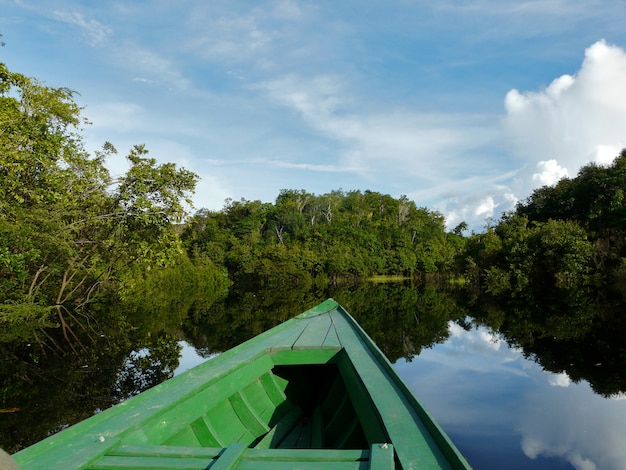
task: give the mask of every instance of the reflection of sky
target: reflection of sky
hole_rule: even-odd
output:
[[[395,365],[399,373],[467,458],[475,470],[501,468],[512,469],[543,469],[614,470],[626,468],[626,401],[623,396],[608,400],[596,395],[586,383],[574,384],[565,373],[555,374],[543,371],[537,364],[524,358],[520,351],[509,347],[506,343],[483,328],[472,329],[469,333],[451,322],[449,340],[424,351],[410,363],[400,359]],[[175,371],[177,375],[207,360],[197,354],[192,346],[182,341],[183,349],[179,366]]]
[[[449,341],[425,350],[410,363],[400,359],[394,366],[420,400],[446,431],[476,470],[497,468],[607,470],[626,468],[626,401],[605,399],[595,394],[586,383],[573,384],[565,374],[555,374],[543,371],[536,363],[524,359],[520,351],[510,348],[506,343],[482,328],[466,331],[451,322]]]
[[[207,360],[207,359],[197,354],[196,349],[184,341],[181,341],[180,344],[182,347],[181,355],[179,361],[179,365],[174,372],[174,376],[178,375],[183,372],[192,368]]]

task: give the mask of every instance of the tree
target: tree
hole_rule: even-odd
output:
[[[174,253],[183,251],[172,225],[183,220],[198,176],[170,163],[160,165],[149,157],[144,146],[135,146],[128,155],[131,166],[127,173],[117,179],[112,178],[105,166],[106,158],[117,151],[109,142],[93,156],[85,151],[79,127],[85,123],[69,89],[47,87],[35,80],[10,71],[0,63],[0,280],[0,323],[26,322],[38,327],[49,322],[54,313],[66,339],[76,338],[70,323],[83,324],[77,320],[76,312],[86,315],[86,307],[105,291],[117,292],[124,282],[131,282],[125,275],[130,265],[140,264],[146,269],[156,266],[166,266]]]

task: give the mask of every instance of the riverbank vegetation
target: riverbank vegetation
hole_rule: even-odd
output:
[[[111,325],[138,335],[154,334],[178,312],[177,325],[183,324],[188,311],[205,310],[194,303],[210,303],[224,295],[229,285],[253,287],[290,286],[321,291],[329,286],[352,285],[372,279],[435,281],[498,301],[516,299],[530,303],[547,296],[568,299],[594,294],[623,301],[626,281],[626,151],[607,166],[592,164],[583,167],[577,176],[540,189],[481,233],[468,234],[465,222],[447,231],[443,216],[408,199],[370,191],[334,191],[319,195],[296,189],[283,189],[273,202],[227,200],[222,210],[188,212],[198,176],[171,163],[158,163],[141,144],[127,152],[128,171],[121,175],[110,175],[106,160],[119,157],[109,142],[93,155],[86,151],[81,132],[86,123],[70,89],[46,87],[38,81],[13,72],[0,63],[0,334],[0,342],[28,341],[75,348]],[[580,332],[589,319],[581,318],[570,327]]]
[[[626,391],[623,375],[626,289],[626,150],[610,165],[588,164],[573,178],[535,190],[530,197],[479,233],[468,233],[466,223],[446,230],[443,216],[408,199],[370,191],[333,191],[319,196],[300,189],[283,189],[273,202],[228,200],[219,211],[200,210],[191,215],[190,202],[198,176],[170,163],[158,163],[141,144],[127,151],[128,170],[123,175],[111,175],[106,162],[119,156],[109,142],[93,155],[86,151],[81,131],[86,124],[71,90],[50,87],[0,66],[0,412],[6,415],[0,435],[15,450],[66,425],[139,392],[171,376],[177,365],[182,338],[205,356],[240,343],[332,295],[349,309],[390,359],[412,358],[423,349],[448,338],[450,321],[468,330],[474,324],[485,325],[556,374],[565,371],[572,380],[588,380],[596,392],[609,396]],[[28,429],[26,440],[16,429]]]
[[[188,258],[174,227],[182,221],[198,177],[194,174],[169,163],[158,164],[141,145],[133,147],[126,157],[130,167],[126,173],[114,177],[106,168],[106,160],[115,156],[117,150],[107,142],[100,151],[91,156],[85,149],[80,131],[85,121],[70,89],[47,87],[35,80],[10,71],[0,63],[0,341],[23,339],[57,344],[60,340],[72,345],[81,342],[77,328],[89,335],[91,325],[103,319],[94,314],[105,304],[131,302],[139,296],[147,299],[151,296],[146,291],[162,269],[171,275],[173,270],[185,268],[180,277],[194,277],[193,282],[217,285],[220,272],[205,256]]]

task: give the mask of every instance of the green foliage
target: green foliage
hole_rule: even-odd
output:
[[[525,295],[526,290],[558,290],[563,292],[596,289],[604,285],[623,289],[623,260],[626,256],[626,149],[610,165],[606,166],[590,164],[582,168],[575,179],[562,179],[556,186],[539,188],[524,202],[519,204],[514,212],[504,215],[496,227],[487,229],[486,233],[473,235],[467,242],[464,255],[466,271],[483,280],[485,292],[495,295]]]
[[[375,274],[416,275],[455,268],[456,258],[463,249],[465,239],[459,234],[447,234],[441,214],[417,206],[404,196],[398,199],[371,191],[334,192],[317,196],[302,190],[282,190],[273,204],[265,204],[258,201],[228,201],[220,212],[200,211],[190,220],[183,233],[183,240],[189,252],[203,252],[217,263],[226,266],[233,280],[264,284],[269,283],[311,284],[316,279],[326,279],[335,282],[341,279],[364,278]]]
[[[79,310],[81,317],[89,317],[89,306],[116,293],[133,269],[149,270],[155,267],[167,267],[184,252],[172,225],[183,220],[190,195],[196,184],[197,176],[170,163],[160,164],[148,157],[144,146],[135,146],[129,153],[130,170],[117,179],[112,178],[103,163],[116,149],[108,142],[93,156],[85,152],[79,126],[85,123],[69,89],[47,87],[35,80],[10,71],[0,62],[0,217],[0,326],[15,326],[16,322],[42,326],[50,324],[50,313],[55,313],[66,339],[76,338],[71,325]]]

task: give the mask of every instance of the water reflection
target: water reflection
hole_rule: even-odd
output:
[[[586,382],[576,384],[564,373],[557,374],[544,371],[537,363],[525,359],[521,350],[509,347],[506,342],[482,326],[467,331],[450,322],[450,338],[445,342],[425,351],[412,363],[402,360],[395,363],[398,371],[476,469],[500,468],[547,469],[569,468],[584,469],[623,469],[626,456],[623,439],[626,434],[626,401],[617,399],[607,400],[594,393]]]
[[[626,411],[624,367],[626,323],[619,305],[611,310],[599,305],[565,304],[561,298],[553,307],[542,301],[518,300],[502,305],[427,285],[397,284],[370,285],[366,284],[319,292],[292,288],[250,291],[233,289],[228,298],[212,302],[194,302],[188,310],[171,316],[160,315],[157,331],[147,311],[150,326],[142,326],[137,317],[133,328],[114,326],[78,355],[68,351],[47,351],[20,344],[0,344],[0,410],[19,407],[19,411],[0,414],[0,442],[5,449],[13,451],[197,364],[256,335],[332,296],[346,307],[396,366],[398,371],[476,469],[508,468],[555,469],[621,469],[626,458],[621,445],[626,432]]]

